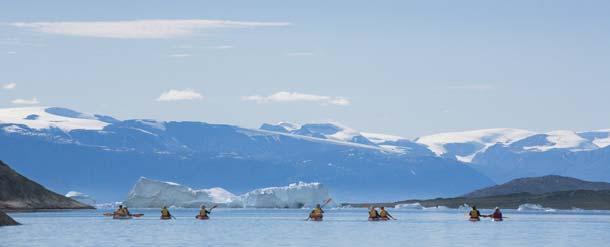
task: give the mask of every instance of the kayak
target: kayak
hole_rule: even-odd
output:
[[[310,217],[309,220],[312,221],[323,221],[323,217]]]
[[[114,214],[113,219],[118,219],[123,220],[128,219],[132,219],[132,217],[130,216],[123,216],[115,215]]]
[[[161,216],[160,219],[163,220],[168,220],[172,219],[170,215],[170,217],[165,217]]]
[[[470,218],[469,221],[473,222],[477,222],[480,221],[480,218]]]
[[[197,214],[196,219],[203,220],[208,220],[209,218],[209,216],[202,216],[198,215]]]
[[[492,221],[496,222],[496,221],[500,222],[498,221],[503,221],[503,218],[492,218]]]

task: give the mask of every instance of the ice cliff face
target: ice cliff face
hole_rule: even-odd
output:
[[[321,203],[330,197],[328,189],[320,183],[305,183],[301,182],[282,187],[273,187],[258,189],[239,196],[237,196],[221,188],[201,189],[197,190],[176,183],[159,181],[141,177],[129,194],[127,200],[123,202],[127,207],[150,208],[168,206],[195,208],[204,205],[211,206],[212,204],[217,205],[231,207],[272,208],[291,208],[312,207],[319,203]]]
[[[129,207],[137,207],[144,208],[170,206],[183,207],[199,207],[203,204],[220,204],[229,203],[235,200],[236,196],[229,192],[221,188],[202,189],[196,190],[179,184],[154,180],[142,177],[138,181],[129,194],[127,200],[123,203]]]
[[[273,187],[257,189],[240,196],[239,200],[243,207],[266,208],[291,208],[314,207],[316,204],[321,203],[330,197],[328,189],[323,185],[319,183],[306,183],[301,182],[282,187]]]

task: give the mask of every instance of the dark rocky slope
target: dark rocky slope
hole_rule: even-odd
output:
[[[548,175],[548,176],[524,178],[515,179],[503,184],[476,190],[463,196],[464,197],[483,197],[503,195],[519,193],[541,194],[560,191],[591,190],[595,191],[600,190],[610,190],[610,183],[602,182],[591,182],[569,177],[566,177],[554,175]]]
[[[0,226],[18,225],[20,224],[14,220],[9,216],[5,213],[1,211],[0,212]]]
[[[77,202],[74,200],[58,194],[47,189],[41,185],[19,174],[0,160],[0,209],[7,210],[30,210],[53,209],[91,209],[94,207]]]

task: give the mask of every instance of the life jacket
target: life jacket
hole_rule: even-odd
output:
[[[320,208],[314,208],[312,212],[312,214],[317,215],[323,214],[322,213],[322,209]]]
[[[480,216],[480,214],[478,210],[471,210],[469,214],[470,216],[470,218],[479,218]]]
[[[502,219],[503,217],[501,212],[495,212],[492,214],[492,218],[497,219]]]
[[[377,210],[373,209],[369,211],[369,218],[375,218],[379,217],[379,212],[378,214]]]
[[[170,213],[168,209],[162,209],[161,212],[161,216],[164,217],[170,217]]]
[[[379,214],[379,216],[383,218],[387,218],[388,216],[388,214],[386,210],[381,210]]]
[[[199,213],[199,216],[203,217],[207,217],[208,211],[204,209],[201,209]]]

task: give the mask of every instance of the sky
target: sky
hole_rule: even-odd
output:
[[[562,129],[579,130],[610,129],[610,2],[606,1],[353,1],[269,1],[265,0],[231,1],[31,1],[5,1],[0,9],[0,107],[43,106],[61,106],[84,112],[104,114],[123,119],[193,120],[255,128],[262,124],[284,121],[299,123],[335,121],[362,131],[392,134],[411,138],[439,132],[504,127],[544,131]]]

